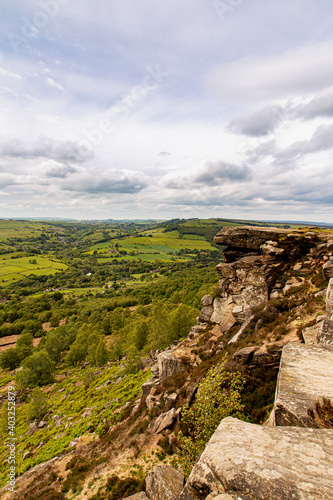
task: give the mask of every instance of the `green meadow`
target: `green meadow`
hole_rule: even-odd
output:
[[[7,254],[0,256],[0,280],[2,287],[13,282],[13,281],[22,279],[22,277],[27,277],[33,274],[36,275],[53,275],[59,272],[61,272],[67,269],[66,265],[50,257],[36,255],[38,256],[27,256],[19,257],[14,254]]]

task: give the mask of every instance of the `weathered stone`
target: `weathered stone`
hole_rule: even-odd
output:
[[[208,306],[206,306],[201,309],[199,319],[202,322],[209,322],[214,311],[214,309],[212,305]]]
[[[255,307],[267,301],[269,296],[269,291],[276,278],[276,274],[280,270],[283,263],[272,260],[268,260],[261,256],[243,257],[242,258],[230,264],[219,264],[216,269],[221,276],[219,284],[220,292],[221,297],[226,303],[232,301],[233,305],[232,309],[236,306],[240,305],[244,306]]]
[[[333,250],[333,240],[331,239],[329,239],[327,243],[327,248],[329,252],[332,252]]]
[[[148,498],[145,492],[140,492],[138,493],[137,493],[125,498],[124,500],[148,500]]]
[[[287,295],[298,289],[298,288],[302,286],[303,282],[298,280],[294,277],[293,278],[287,281],[285,286],[283,289],[283,295]]]
[[[333,313],[333,279],[332,277],[329,281],[329,282],[326,295],[326,312],[328,316],[331,316]]]
[[[189,366],[188,363],[184,363],[181,359],[177,359],[171,352],[162,352],[158,357],[158,375],[161,382],[168,377],[176,374],[182,372],[187,371]]]
[[[250,316],[247,321],[244,322],[244,323],[239,330],[231,339],[228,343],[228,345],[230,345],[240,341],[247,332],[247,330],[251,322],[254,318],[254,316]]]
[[[319,330],[317,335],[317,339],[318,343],[326,344],[329,345],[333,345],[333,321],[329,319],[325,319],[322,323],[319,324]],[[316,324],[317,328],[318,330],[318,324],[317,326]]]
[[[319,326],[320,325],[316,324],[314,325],[306,328],[302,330],[302,335],[305,345],[317,345],[318,343],[317,337],[319,330]]]
[[[235,318],[237,323],[239,324],[243,324],[251,315],[251,307],[246,305],[238,305],[233,308],[232,313]]]
[[[152,377],[142,385],[142,391],[143,395],[149,394],[154,386],[158,383],[159,379],[156,377]]]
[[[35,434],[33,433],[37,430],[38,426],[37,420],[33,421],[35,422],[29,423],[29,433],[30,435]]]
[[[184,476],[180,472],[168,465],[161,465],[163,466],[158,466],[148,473],[145,480],[145,486],[146,494],[150,500],[175,500],[182,491],[184,484]]]
[[[209,306],[213,304],[213,298],[212,296],[207,294],[208,295],[204,295],[201,300],[201,305],[204,306]]]
[[[212,314],[210,320],[213,323],[219,324],[222,333],[226,332],[235,324],[236,320],[232,313],[233,306],[232,299],[216,298],[214,300],[213,307],[214,309]]]
[[[308,409],[313,408],[318,400],[323,397],[333,399],[333,379],[332,375],[333,357],[333,348],[329,346],[325,347],[313,346],[307,346],[303,344],[298,344],[290,343],[283,348],[281,359],[274,406],[275,422],[277,426],[288,426],[311,427],[312,423],[308,414]]]
[[[279,362],[281,355],[281,351],[272,352],[268,352],[266,346],[262,346],[260,349],[253,354],[252,363],[254,365],[264,365],[276,363],[280,363]]]
[[[282,297],[281,293],[277,290],[272,290],[272,292],[270,294],[270,300],[277,300],[281,298],[282,298]]]
[[[249,347],[245,347],[239,350],[232,356],[232,360],[240,364],[244,365],[248,363],[253,357],[253,355],[254,351],[258,348],[255,346],[251,346]]]
[[[239,248],[254,250],[259,250],[261,245],[265,243],[268,240],[274,239],[279,234],[286,231],[275,228],[271,230],[263,228],[251,227],[225,227],[214,237],[214,243]]]
[[[328,260],[324,265],[322,269],[324,278],[327,280],[333,278],[333,260]]]
[[[40,421],[38,425],[38,428],[45,428],[43,427],[47,426],[47,422],[45,421]]]
[[[285,252],[286,251],[282,248],[279,248],[275,245],[269,244],[272,242],[266,242],[265,244],[261,245],[260,250],[263,256],[264,255],[276,257],[281,257]]]
[[[157,434],[170,427],[171,427],[174,421],[176,413],[176,411],[173,407],[171,410],[159,416],[155,421],[151,429],[152,432]]]
[[[207,445],[199,460],[192,470],[187,483],[188,493],[196,498],[201,499],[212,492],[223,493],[230,491],[246,495],[252,500],[328,500],[332,499],[333,483],[332,467],[333,457],[333,430],[324,430],[287,427],[281,428],[268,427],[251,424],[229,417],[223,420]]]
[[[293,269],[294,271],[299,272],[302,268],[302,263],[298,263],[296,264],[295,264]]]

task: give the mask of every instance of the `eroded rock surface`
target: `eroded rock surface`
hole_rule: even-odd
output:
[[[295,344],[291,343],[283,348],[282,353],[274,406],[275,422],[277,426],[287,426],[310,427],[313,425],[308,413],[308,409],[313,408],[316,402],[322,398],[326,398],[333,399],[333,379],[332,375],[333,359],[333,347],[307,346],[303,344]]]
[[[175,374],[186,371],[188,368],[188,363],[184,363],[181,359],[175,357],[172,352],[162,352],[158,357],[158,377],[161,382],[168,377]]]
[[[184,476],[180,472],[168,465],[156,466],[151,472],[150,470],[145,480],[145,486],[146,494],[150,500],[175,500],[182,491],[184,483]]]
[[[223,420],[209,442],[199,460],[192,470],[186,486],[190,495],[200,499],[207,497],[212,492],[219,493],[236,492],[242,495],[247,495],[252,500],[332,500],[333,482],[332,466],[333,460],[333,430],[325,430],[287,427],[279,428],[265,427],[240,421],[231,417]]]

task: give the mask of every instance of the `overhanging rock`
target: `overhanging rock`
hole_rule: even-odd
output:
[[[333,359],[333,347],[309,346],[302,344],[295,344],[291,343],[283,348],[282,353],[274,406],[275,422],[277,426],[287,426],[312,427],[313,423],[308,414],[308,409],[313,408],[318,400],[325,398],[333,399],[333,379],[332,375]]]
[[[229,416],[223,420],[209,442],[199,460],[192,470],[186,485],[189,494],[195,498],[201,499],[208,496],[211,492],[222,493],[230,491],[246,495],[255,500],[332,500],[333,482],[332,466],[333,460],[333,430],[326,430],[286,427],[280,428],[265,427],[240,421]]]

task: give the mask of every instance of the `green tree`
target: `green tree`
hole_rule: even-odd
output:
[[[12,370],[16,368],[20,365],[21,361],[21,358],[19,353],[17,349],[15,348],[9,348],[1,353],[0,360],[0,367],[5,370]]]
[[[30,402],[29,400],[27,416],[30,421],[36,420],[41,420],[47,411],[47,396],[39,387],[35,387],[32,392]]]
[[[60,362],[61,355],[63,348],[64,340],[62,336],[57,333],[53,332],[55,331],[50,331],[47,335],[45,344],[44,348],[48,353],[51,359],[56,363]]]
[[[25,388],[29,387],[31,388],[45,385],[53,381],[54,363],[51,359],[47,351],[43,349],[43,350],[35,352],[30,356],[26,358],[23,364],[23,369],[17,373],[16,378],[16,382],[20,387]]]
[[[240,391],[245,383],[240,373],[228,372],[225,367],[226,363],[226,357],[224,357],[222,363],[210,369],[204,380],[200,383],[195,401],[191,407],[187,406],[182,413],[182,422],[187,428],[186,436],[180,431],[178,435],[179,449],[179,461],[186,475],[188,476],[192,468],[222,419],[228,416],[233,416],[244,420],[243,410],[244,406],[241,401]]]
[[[95,353],[95,364],[99,366],[101,366],[105,365],[108,359],[108,355],[106,343],[104,338],[101,338],[97,346]]]

